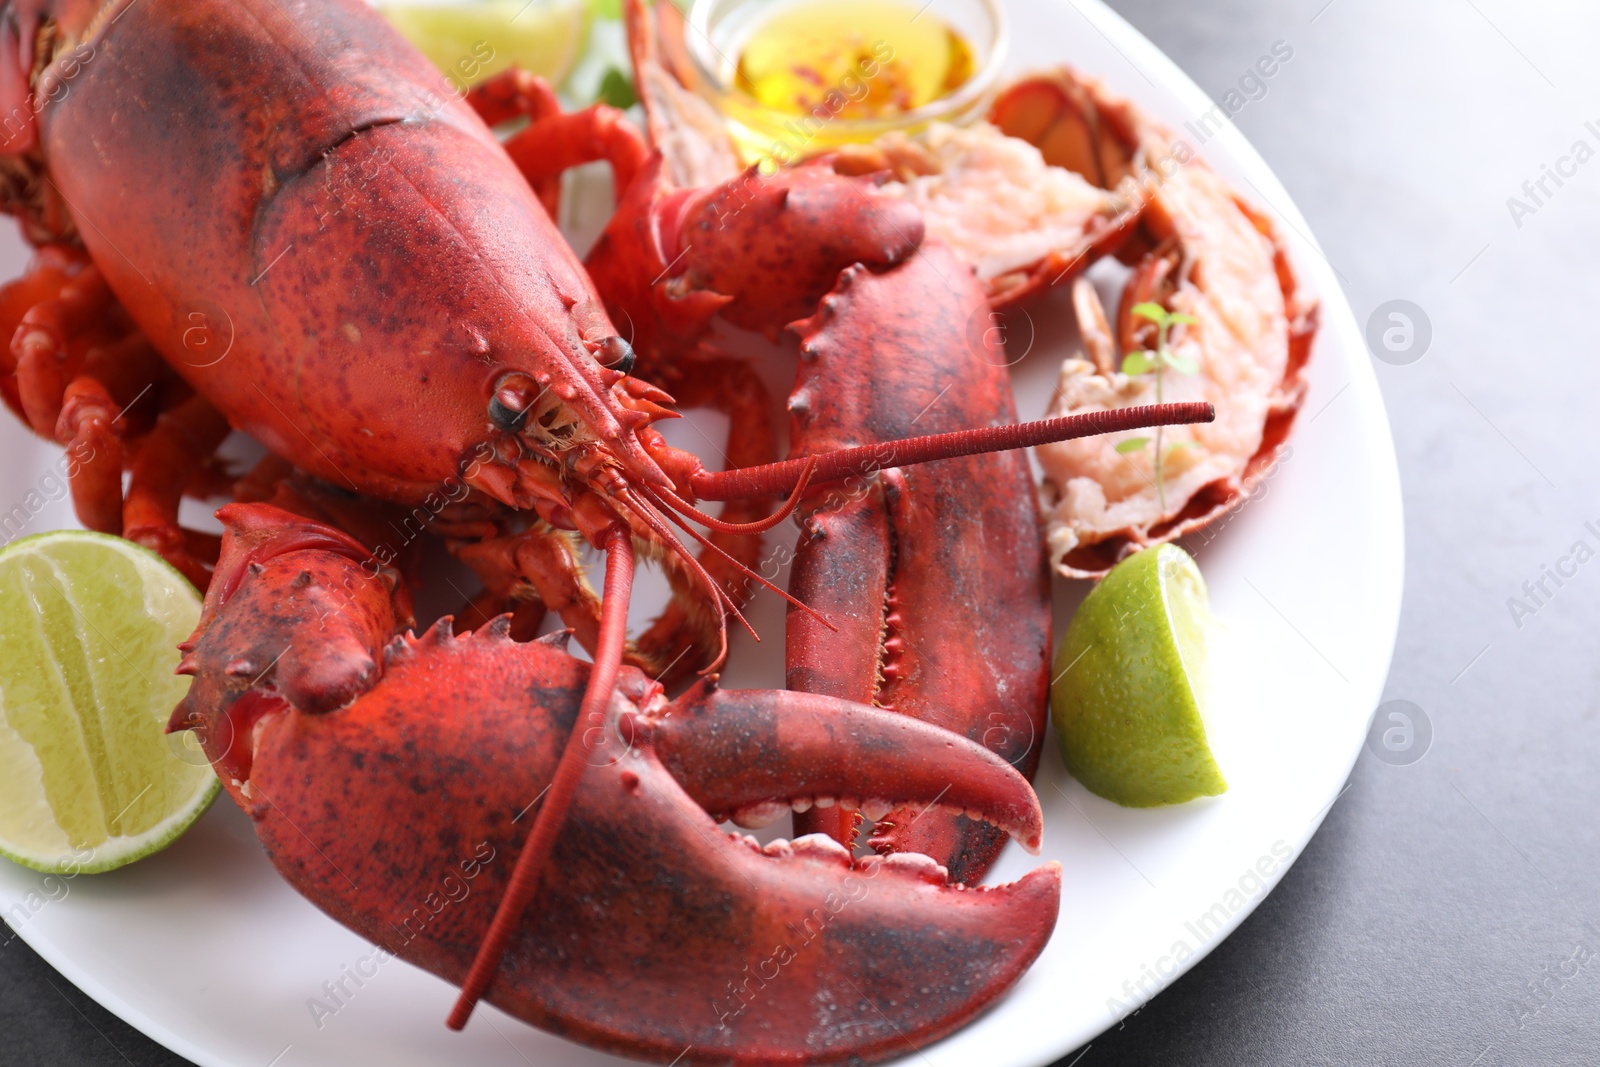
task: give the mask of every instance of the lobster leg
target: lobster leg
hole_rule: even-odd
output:
[[[466,101],[485,123],[493,127],[519,117],[535,121],[561,112],[559,97],[547,81],[519,67],[513,67],[473,86],[467,93]]]
[[[163,376],[163,363],[143,335],[134,335],[114,344],[92,348],[85,357],[83,369],[65,389],[55,437],[65,444],[70,463],[71,490],[78,519],[90,529],[113,534],[122,533],[123,507],[122,477],[124,462],[123,439],[135,432],[139,424],[125,415],[126,404],[139,402]],[[158,398],[152,397],[144,402],[153,413]]]
[[[12,327],[8,356],[7,398],[37,433],[67,445],[70,484],[76,513],[87,528],[113,534],[122,532],[123,439],[129,427],[116,428],[123,404],[135,399],[161,375],[161,363],[141,337],[92,347],[82,355],[76,354],[90,336],[103,331],[106,313],[113,305],[110,292],[93,264],[84,265],[63,254],[41,254],[24,278],[6,287],[0,321]]]
[[[35,433],[53,439],[68,378],[69,343],[98,328],[114,299],[100,271],[91,263],[63,286],[59,295],[34,306],[25,314],[11,342],[21,402]]]
[[[269,451],[247,472],[235,481],[232,490],[233,500],[242,503],[257,503],[271,500],[281,484],[294,473],[293,464]]]
[[[561,175],[569,168],[603,159],[610,163],[618,196],[629,186],[649,155],[643,140],[617,108],[599,103],[576,113],[564,113],[554,92],[545,81],[515,67],[472,89],[467,100],[487,123],[495,125],[521,115],[530,119],[529,126],[504,142],[506,150],[552,217],[558,217]]]
[[[617,190],[625,189],[648,157],[648,152],[639,136],[620,111],[608,105],[597,104],[578,112],[556,114],[539,119],[505,143],[508,154],[546,202],[546,208],[554,213],[559,206],[559,177],[566,170],[590,161],[605,160],[611,165]],[[553,187],[555,202],[548,202],[544,187]]]
[[[40,249],[24,275],[0,287],[0,340],[13,338],[25,315],[35,306],[58,297],[62,289],[83,265],[82,254],[72,252],[60,246],[51,245]],[[17,360],[9,341],[0,347],[0,394],[18,417],[31,425],[31,421],[22,403],[21,388],[16,376]]]
[[[536,527],[517,535],[453,545],[454,552],[474,570],[489,592],[519,604],[538,602],[558,615],[584,648],[593,653],[597,649],[601,625],[601,601],[588,583],[575,539],[567,533]]]
[[[777,444],[768,389],[746,360],[699,353],[683,360],[650,360],[641,373],[673,394],[682,408],[707,408],[727,416],[730,425],[721,452],[726,467],[737,468],[768,463],[776,454]],[[701,597],[676,595],[659,618],[636,638],[637,664],[668,686],[716,655],[718,640],[714,618],[702,608]],[[748,601],[755,589],[749,571],[762,569],[763,539],[712,528],[706,536],[717,548],[702,551],[698,562],[740,607]],[[717,518],[728,524],[758,523],[772,512],[772,497],[757,497],[727,502]]]
[[[167,375],[156,351],[138,334],[96,344],[89,343],[106,332],[106,317],[115,305],[110,292],[97,269],[58,249],[42,251],[24,278],[8,285],[0,299],[0,327],[9,326],[12,339],[6,352],[4,394],[36,431],[67,446],[70,486],[77,515],[87,528],[114,534],[122,532],[124,440],[139,434],[152,420],[142,414],[124,418],[124,406],[140,400]],[[145,408],[153,413],[159,394],[146,401]]]
[[[191,550],[191,538],[178,522],[178,511],[185,489],[231,431],[225,419],[198,394],[162,414],[141,445],[133,465],[123,512],[123,537],[156,551],[203,591],[211,578],[207,562]]]
[[[118,408],[99,380],[86,375],[76,378],[68,387],[60,421],[60,430],[67,443],[70,488],[77,518],[90,530],[116,535],[122,532],[123,495],[122,490],[123,456],[122,442],[113,427]]]

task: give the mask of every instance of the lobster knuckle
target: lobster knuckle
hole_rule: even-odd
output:
[[[835,272],[857,262],[880,271],[906,260],[924,243],[925,223],[921,212],[911,204],[892,202],[884,203],[863,194],[851,180],[818,166],[799,168],[792,173],[805,176],[784,189],[787,194],[783,207],[791,217],[790,227],[801,232],[834,232],[835,240],[844,237],[848,248]]]
[[[774,335],[791,322],[809,313],[836,282],[841,271],[859,263],[873,270],[885,270],[908,259],[922,244],[924,229],[921,213],[908,204],[864,196],[850,181],[823,167],[783,169],[766,179],[743,175],[724,184],[690,213],[683,226],[688,236],[686,276],[695,279],[696,289],[713,291],[730,299],[721,314],[738,326]]]

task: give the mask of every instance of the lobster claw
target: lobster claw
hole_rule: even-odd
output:
[[[1015,883],[991,889],[950,886],[944,869],[923,855],[855,858],[824,834],[759,846],[753,838],[716,832],[701,811],[746,813],[849,792],[893,805],[947,806],[992,821],[1036,849],[1040,825],[1038,802],[1022,777],[1002,761],[960,737],[902,716],[834,699],[784,691],[724,691],[702,684],[633,731],[635,760],[617,763],[621,777],[646,766],[625,833],[633,899],[641,888],[665,909],[647,920],[662,949],[641,962],[633,938],[604,937],[609,962],[586,989],[563,984],[562,998],[612,1032],[603,1044],[639,1055],[738,1063],[794,1062],[793,1049],[808,1049],[807,1062],[864,1062],[909,1053],[965,1023],[1013,985],[1041,951],[1056,921],[1060,867],[1046,864]],[[686,806],[677,786],[697,803]]]
[[[1005,992],[1041,952],[1056,921],[1060,868],[1049,863],[1013,884],[990,889],[954,887],[933,860],[913,855],[857,858],[820,836],[765,845],[722,830],[711,812],[750,819],[801,803],[853,798],[863,807],[955,807],[1037,844],[1041,813],[1028,783],[998,757],[958,736],[907,717],[816,695],[698,685],[674,702],[638,670],[626,669],[605,713],[584,724],[587,761],[548,866],[484,997],[531,1024],[603,1049],[659,1061],[738,1063],[866,1062],[907,1052],[960,1026]],[[259,504],[225,511],[224,567],[248,559],[225,602],[215,582],[189,663],[196,680],[173,728],[196,728],[280,873],[323,911],[402,958],[460,985],[494,913],[579,710],[590,666],[564,652],[562,637],[522,645],[509,638],[508,616],[458,639],[448,623],[373,645],[356,694],[337,707],[301,682],[318,674],[315,658],[334,631],[370,636],[400,613],[347,544],[308,536],[302,521]],[[229,670],[239,659],[288,642],[308,659],[285,675],[281,661],[253,675]]]
[[[1007,828],[1026,844],[1038,844],[1039,805],[1026,781],[1003,761],[956,735],[908,718],[830,698],[780,691],[724,691],[704,682],[675,702],[665,702],[658,685],[629,669],[605,722],[590,725],[590,759],[549,868],[485,998],[514,1015],[593,1046],[649,1060],[740,1064],[864,1062],[904,1054],[959,1027],[1011,987],[1043,949],[1057,918],[1060,868],[1050,863],[1011,885],[991,889],[950,886],[944,869],[921,855],[855,858],[822,834],[760,846],[752,837],[722,832],[716,818],[726,812],[746,816],[853,791],[882,805],[950,805]],[[512,650],[484,632],[459,642],[435,630],[423,639],[430,659],[501,643],[494,657],[533,656],[569,680],[536,696],[553,738],[566,732],[588,669],[547,646]],[[478,781],[489,804],[516,804],[501,793],[511,782],[548,782],[554,753],[547,747],[539,766]],[[439,972],[458,982],[469,957],[462,955]]]

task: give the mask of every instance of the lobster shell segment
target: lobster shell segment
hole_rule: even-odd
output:
[[[950,886],[945,870],[923,855],[857,859],[823,837],[766,844],[721,830],[711,815],[853,792],[892,804],[961,806],[1036,844],[1041,816],[1030,787],[1012,768],[980,747],[928,724],[829,697],[773,691],[722,691],[705,682],[674,702],[641,673],[627,668],[603,722],[594,722],[589,761],[547,873],[485,998],[530,1023],[602,1049],[662,1062],[765,1064],[863,1063],[909,1052],[965,1023],[1019,979],[1049,939],[1059,903],[1059,867],[1049,863],[1012,884],[987,890]],[[226,507],[222,581],[215,583],[185,668],[197,678],[173,725],[199,729],[209,754],[247,775],[228,782],[279,871],[324,912],[399,956],[459,984],[487,927],[579,707],[590,666],[564,653],[562,638],[513,643],[504,618],[460,639],[443,622],[420,636],[372,639],[400,621],[385,582],[332,530],[317,544],[314,526],[263,504]],[[318,674],[302,662],[284,679],[281,664],[239,664],[285,645],[309,661],[329,647],[336,688],[357,693],[339,707],[302,708],[293,681]]]
[[[601,443],[636,481],[661,485],[668,481],[632,432],[636,423],[592,349],[615,333],[577,259],[497,139],[430,64],[362,0],[114,0],[81,41],[94,54],[59,98],[42,104],[37,123],[49,180],[111,290],[166,361],[236,427],[301,469],[349,490],[415,503],[457,477],[470,458],[491,469],[488,401],[507,374],[525,375],[553,394],[590,440]],[[488,495],[521,505],[510,492],[478,478]],[[193,338],[204,335],[216,343],[196,352]]]

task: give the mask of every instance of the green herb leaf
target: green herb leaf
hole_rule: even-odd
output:
[[[1139,316],[1160,325],[1164,325],[1170,321],[1167,310],[1159,304],[1152,302],[1143,302],[1134,306],[1131,310],[1132,314]]]
[[[1121,441],[1115,447],[1115,451],[1120,454],[1127,454],[1141,450],[1149,444],[1150,439],[1146,437],[1136,437]]]
[[[1193,316],[1183,313],[1170,313],[1168,321],[1172,323],[1180,323],[1188,325],[1192,325],[1197,324],[1197,319]]]
[[[1178,372],[1188,375],[1192,375],[1198,373],[1198,365],[1196,360],[1192,355],[1175,353],[1170,350],[1164,350],[1163,355],[1165,365]]]
[[[633,84],[625,74],[617,68],[613,67],[606,72],[599,87],[598,101],[623,110],[630,108],[637,102],[637,97]]]
[[[620,20],[622,16],[621,0],[592,0],[592,6],[596,17],[603,19]]]
[[[1150,353],[1143,351],[1129,352],[1124,358],[1121,367],[1123,373],[1129,375],[1141,375],[1147,373],[1155,366]]]
[[[1181,448],[1194,448],[1198,447],[1198,442],[1190,440],[1171,441],[1166,450],[1168,453]]]

